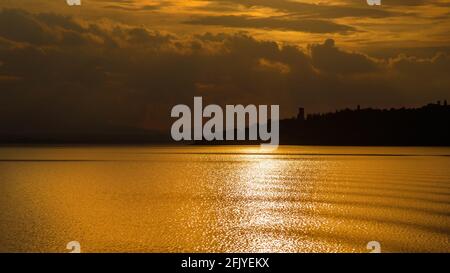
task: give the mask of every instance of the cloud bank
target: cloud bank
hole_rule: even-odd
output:
[[[444,98],[449,95],[450,85],[450,55],[438,52],[431,58],[402,55],[388,59],[375,58],[361,53],[343,50],[337,41],[330,39],[301,48],[293,45],[282,45],[272,40],[259,40],[246,32],[184,35],[154,31],[147,28],[102,21],[92,21],[50,13],[33,13],[15,9],[3,9],[0,13],[0,132],[29,132],[44,131],[48,132],[98,130],[111,126],[168,130],[171,122],[170,110],[173,105],[182,103],[191,104],[193,96],[203,96],[205,103],[227,104],[280,104],[282,118],[295,115],[297,107],[306,105],[307,111],[326,111],[359,104],[366,106],[384,106],[415,105]]]

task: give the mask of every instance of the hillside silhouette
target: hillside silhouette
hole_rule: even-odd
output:
[[[431,103],[419,108],[376,109],[368,108],[343,109],[328,113],[305,115],[305,109],[300,107],[297,117],[280,120],[280,145],[294,145],[381,146],[450,146],[450,107],[445,100],[444,102]],[[69,130],[58,132],[51,131],[33,132],[0,132],[0,144],[6,145],[11,144],[114,144],[120,145],[137,144],[171,144],[220,145],[232,145],[259,144],[261,141],[202,141],[176,142],[171,139],[169,131],[165,133],[129,127],[98,127],[95,131]]]
[[[280,144],[310,145],[359,145],[378,146],[382,145],[393,146],[450,146],[450,108],[445,100],[444,102],[431,103],[419,108],[381,109],[366,108],[346,109],[324,114],[312,114],[305,116],[303,107],[299,109],[298,117],[280,121]]]
[[[396,108],[386,109],[362,108],[358,106],[354,109],[344,109],[329,113],[305,115],[305,108],[299,108],[297,117],[293,118],[280,120],[280,145],[325,145],[348,146],[450,146],[450,107],[445,100],[441,105],[440,101],[417,108]],[[250,144],[259,144],[261,141],[196,141],[195,144],[204,145],[227,145]],[[248,135],[248,127],[245,134]]]

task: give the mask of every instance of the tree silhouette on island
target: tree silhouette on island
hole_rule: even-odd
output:
[[[331,113],[305,115],[305,109],[300,107],[296,118],[280,120],[280,145],[325,145],[348,146],[450,146],[450,108],[446,100],[442,102],[432,103],[419,108],[397,108],[386,109],[362,108],[338,110]],[[207,142],[201,141],[195,143],[204,145],[211,144],[219,145],[236,144],[259,144],[253,141],[238,142],[220,141]]]
[[[442,102],[432,103],[419,108],[402,108],[380,109],[355,107],[357,109],[345,109],[327,113],[305,115],[305,109],[300,107],[297,117],[280,120],[280,145],[325,145],[348,146],[450,146],[450,108],[446,100]],[[131,127],[103,126],[94,131],[73,130],[28,132],[24,133],[0,132],[0,144],[6,145],[15,144],[92,144],[109,145],[114,144],[121,145],[134,144],[184,144],[207,145],[235,145],[260,144],[260,141],[212,141],[174,142],[170,136],[170,132],[164,132],[152,131]]]
[[[355,110],[347,109],[337,111],[333,113],[304,115],[304,109],[300,108],[297,118],[280,121],[280,143],[285,144],[326,145],[356,145],[379,146],[383,145],[390,146],[450,146],[450,107],[445,99],[442,105],[440,101],[419,108],[379,109],[368,108],[362,109],[359,105]]]

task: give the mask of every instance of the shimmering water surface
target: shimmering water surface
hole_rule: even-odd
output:
[[[368,252],[366,246],[368,241],[379,241],[384,252],[417,251],[450,252],[450,148],[374,148],[352,147],[305,147],[287,146],[270,153],[264,152],[257,147],[235,147],[0,147],[0,252],[67,252],[66,245],[69,241],[79,241],[84,252]]]

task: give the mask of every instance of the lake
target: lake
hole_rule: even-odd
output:
[[[392,147],[318,147],[284,146],[273,152],[261,151],[258,146],[181,146],[165,147],[153,146],[107,147],[85,146],[50,146],[46,147],[0,147],[0,252],[68,252],[65,245],[72,240],[80,242],[82,252],[369,252],[366,246],[369,241],[379,241],[382,252],[450,252],[450,148]]]

